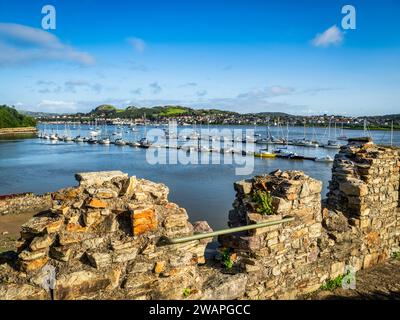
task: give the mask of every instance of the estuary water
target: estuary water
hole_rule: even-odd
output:
[[[322,181],[324,185],[323,198],[331,176],[331,163],[316,162],[308,160],[264,159],[247,156],[253,170],[249,175],[236,175],[236,168],[244,166],[222,160],[233,155],[221,155],[221,164],[182,163],[172,164],[150,164],[145,154],[151,150],[126,146],[108,145],[55,141],[35,138],[32,139],[0,139],[0,195],[27,192],[33,192],[37,194],[54,191],[61,188],[78,184],[74,178],[74,173],[86,171],[119,170],[135,176],[166,184],[170,190],[169,199],[186,209],[192,222],[199,220],[207,220],[212,227],[216,229],[227,227],[228,214],[235,196],[233,182],[251,177],[258,174],[265,174],[277,169],[286,170],[301,170],[312,177]],[[103,136],[106,129],[112,140],[114,132],[122,132],[122,138],[129,141],[137,140],[150,128],[138,127],[135,132],[126,126],[121,128],[110,126],[101,128]],[[307,156],[314,157],[329,155],[333,157],[337,151],[332,149],[288,146],[288,150]],[[60,135],[65,132],[74,137],[78,135],[89,136],[90,126],[70,127],[65,130],[64,126],[47,126],[38,128],[49,132],[58,130]],[[310,139],[313,137],[320,141],[329,139],[326,129],[318,128],[313,129],[307,128],[306,137]],[[390,143],[390,132],[375,131],[371,133],[376,143]],[[290,128],[289,139],[304,138],[304,128]],[[355,130],[346,130],[340,133],[350,137],[362,136],[364,132]],[[270,129],[274,136],[286,135],[286,129],[274,127]],[[219,126],[215,129],[254,129],[254,127],[236,126]],[[399,135],[395,132],[393,139],[393,144],[400,145]],[[258,127],[255,132],[261,136],[265,135],[265,128]],[[270,145],[271,150],[275,147]]]

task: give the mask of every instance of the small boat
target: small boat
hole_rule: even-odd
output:
[[[110,139],[108,138],[102,138],[104,139],[100,139],[98,142],[99,144],[108,145],[111,143]]]
[[[258,151],[260,152],[254,153],[255,158],[256,157],[263,158],[274,158],[276,157],[276,153],[272,153],[265,149],[261,149],[261,150]]]
[[[43,139],[49,140],[50,138],[50,136],[46,133],[43,135]]]
[[[275,153],[277,157],[284,158],[289,158],[294,155],[298,155],[295,153],[286,151],[278,149],[273,150],[273,153]]]
[[[96,138],[92,137],[86,141],[90,144],[97,144],[97,142],[98,142]]]
[[[296,160],[304,160],[305,157],[300,155],[294,154],[290,156],[289,159]]]
[[[144,148],[146,149],[150,147],[151,145],[151,144],[146,138],[142,138],[139,142],[139,146],[140,148]]]
[[[304,139],[300,140],[295,140],[293,143],[293,145],[297,146],[308,147],[318,147],[319,145],[316,141],[312,141]]]
[[[55,134],[51,134],[50,136],[50,140],[58,140],[58,136]]]
[[[126,145],[126,141],[121,138],[120,139],[116,139],[114,143],[116,143],[114,144],[120,146],[124,146]]]
[[[334,160],[331,156],[327,155],[323,157],[314,158],[316,159],[313,161],[320,162],[325,162],[330,163],[334,161]]]
[[[130,146],[135,147],[140,147],[140,143],[136,141],[129,143]]]
[[[76,142],[84,142],[84,138],[80,136],[78,136],[73,140]]]
[[[336,139],[344,141],[348,141],[348,137],[344,135],[340,136]]]
[[[334,140],[329,140],[327,144],[324,145],[324,148],[333,149],[340,149],[341,146]]]

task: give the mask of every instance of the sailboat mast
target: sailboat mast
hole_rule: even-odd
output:
[[[390,145],[393,146],[393,121],[392,119],[391,126],[391,132],[390,141]]]
[[[335,120],[334,133],[334,137],[336,141],[337,135],[337,129],[336,122]]]
[[[289,121],[287,121],[287,134],[286,145],[288,145],[289,139]]]
[[[369,136],[367,134],[367,130],[366,119],[364,119],[364,133],[365,137]]]

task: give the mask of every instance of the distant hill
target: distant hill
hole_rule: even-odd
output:
[[[36,120],[30,116],[26,116],[18,112],[15,108],[4,105],[0,105],[0,128],[8,128],[27,127],[31,127],[36,125]]]
[[[272,117],[292,117],[292,115],[286,113],[280,112],[258,112],[260,113],[256,113],[254,114],[258,116],[269,117],[267,116]]]
[[[370,116],[366,118],[369,118],[384,119],[396,121],[396,120],[400,120],[400,114],[388,114],[390,115],[374,116]]]
[[[92,110],[88,115],[97,116],[104,116],[110,118],[118,117],[121,118],[140,118],[146,116],[146,118],[151,120],[160,117],[171,117],[185,115],[196,115],[219,114],[237,114],[233,112],[212,109],[208,110],[202,109],[194,109],[186,107],[173,105],[167,106],[143,107],[128,106],[127,108],[123,109],[119,109],[111,105],[101,105]]]

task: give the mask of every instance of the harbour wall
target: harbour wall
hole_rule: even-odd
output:
[[[0,137],[7,136],[18,136],[23,135],[30,136],[35,136],[37,133],[37,129],[34,127],[17,127],[15,128],[0,128]]]
[[[164,185],[133,177],[118,171],[77,174],[79,186],[58,191],[51,195],[51,209],[36,216],[22,226],[17,252],[3,254],[0,258],[0,299],[293,299],[316,290],[328,280],[380,263],[400,250],[399,169],[399,149],[377,146],[366,140],[354,139],[335,156],[327,202],[321,202],[322,183],[298,171],[278,171],[235,183],[236,197],[228,221],[230,228],[279,219],[289,216],[294,217],[294,221],[218,237],[221,252],[212,258],[206,257],[206,248],[210,238],[169,245],[161,241],[165,236],[172,239],[211,231],[206,221],[190,223],[186,211],[168,200],[168,188]]]

